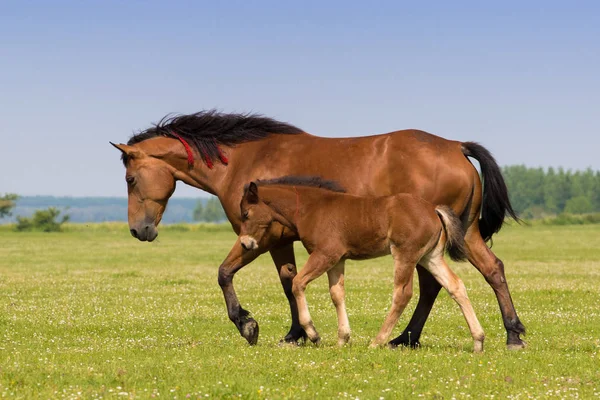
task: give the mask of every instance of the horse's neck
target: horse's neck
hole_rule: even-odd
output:
[[[248,163],[248,155],[252,156],[258,154],[270,153],[275,154],[286,154],[284,149],[289,148],[290,139],[295,141],[315,137],[306,133],[291,135],[273,135],[260,140],[239,143],[231,147],[221,145],[220,148],[228,160],[228,164],[224,165],[220,160],[215,160],[211,169],[201,158],[197,159],[194,168],[190,170],[180,168],[180,172],[188,177],[186,183],[220,197],[229,197],[232,189],[237,190],[239,185],[244,185],[254,179],[264,177],[265,171],[265,162],[253,163]],[[187,155],[184,150],[183,146],[179,146],[181,160],[186,160]],[[282,176],[288,173],[283,171]]]
[[[199,160],[194,163],[194,168],[188,168],[187,164],[184,165],[178,162],[177,166],[172,164],[177,169],[176,178],[189,185],[197,188],[219,197],[223,195],[227,189],[228,182],[225,178],[227,174],[228,166],[216,161],[210,169],[203,161]]]

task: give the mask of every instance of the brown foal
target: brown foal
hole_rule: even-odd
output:
[[[449,206],[435,206],[408,193],[379,197],[360,197],[333,191],[335,183],[312,178],[308,180],[298,177],[285,177],[265,182],[251,182],[245,189],[241,204],[242,223],[239,240],[244,250],[252,252],[265,252],[285,241],[300,240],[310,254],[308,261],[293,280],[292,291],[298,305],[299,321],[311,342],[319,343],[320,337],[313,324],[305,297],[305,290],[308,284],[326,272],[329,278],[330,294],[338,315],[338,345],[344,345],[350,340],[350,328],[345,307],[344,264],[345,259],[367,259],[391,254],[394,260],[394,288],[391,308],[380,331],[371,344],[372,348],[386,344],[391,333],[412,295],[413,274],[417,264],[425,268],[460,306],[474,341],[474,352],[483,351],[484,333],[468,298],[464,284],[448,266],[443,257],[446,248],[453,259],[463,260],[467,258],[462,225]]]

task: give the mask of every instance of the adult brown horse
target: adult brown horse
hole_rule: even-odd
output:
[[[517,219],[509,201],[507,189],[498,166],[490,153],[477,143],[452,141],[417,130],[404,130],[381,135],[351,138],[324,138],[311,135],[294,126],[261,116],[204,111],[195,114],[166,117],[153,127],[133,136],[126,145],[114,145],[123,153],[129,197],[128,218],[132,235],[142,241],[152,241],[157,235],[157,226],[178,180],[218,196],[235,233],[239,233],[241,218],[239,206],[245,184],[255,179],[269,179],[286,175],[311,175],[337,181],[351,194],[366,196],[382,196],[405,192],[418,196],[434,204],[450,206],[460,218],[465,228],[470,262],[481,272],[496,294],[507,333],[507,346],[513,350],[526,346],[519,336],[526,331],[518,317],[510,295],[504,272],[504,265],[484,243],[500,229],[506,216]],[[218,280],[224,295],[229,317],[250,344],[257,343],[258,325],[240,305],[233,286],[233,277],[238,270],[253,260],[237,241],[219,269]],[[391,344],[417,346],[424,325],[441,287],[428,271],[418,266],[420,297],[416,310],[407,327]],[[292,291],[292,281],[297,272],[292,242],[270,251],[290,306],[292,325],[284,340],[294,342],[307,336],[299,323],[297,306]],[[485,184],[483,189],[479,174],[466,156],[474,157],[479,162]]]

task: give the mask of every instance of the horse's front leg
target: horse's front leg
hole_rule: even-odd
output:
[[[293,243],[289,244],[269,251],[277,269],[281,284],[289,304],[292,322],[291,327],[287,335],[282,340],[282,342],[293,343],[306,339],[306,334],[299,322],[297,303],[292,291],[292,282],[297,273],[296,263],[294,254]]]
[[[258,324],[254,319],[250,317],[250,313],[242,308],[237,297],[233,284],[233,278],[236,272],[256,258],[262,252],[255,250],[246,250],[242,247],[239,237],[230,252],[219,268],[218,277],[219,284],[223,292],[227,308],[229,319],[235,324],[241,335],[247,340],[250,345],[256,344],[258,339],[259,329]]]

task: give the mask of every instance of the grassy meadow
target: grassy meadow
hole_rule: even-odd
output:
[[[519,315],[528,330],[526,351],[506,351],[505,334],[495,296],[482,277],[469,263],[454,264],[455,271],[462,277],[486,334],[485,353],[473,355],[470,335],[457,305],[444,292],[440,295],[422,336],[420,349],[368,349],[368,344],[378,331],[391,303],[392,263],[390,258],[347,263],[347,304],[352,330],[352,344],[343,348],[336,347],[336,315],[328,293],[326,276],[310,285],[307,294],[314,322],[322,337],[322,346],[279,346],[279,341],[289,328],[289,310],[275,270],[267,255],[238,272],[234,282],[242,305],[252,313],[261,326],[258,345],[250,348],[228,319],[217,279],[217,268],[236,238],[228,226],[166,226],[155,243],[141,243],[131,237],[125,224],[69,225],[63,233],[17,233],[0,226],[0,398],[329,398],[391,399],[416,396],[428,398],[531,398],[559,397],[600,398],[600,225],[558,226],[508,226],[494,239],[494,251],[505,262],[507,277]],[[413,312],[419,290],[393,333],[398,335]],[[306,252],[298,245],[299,266],[306,258]]]

